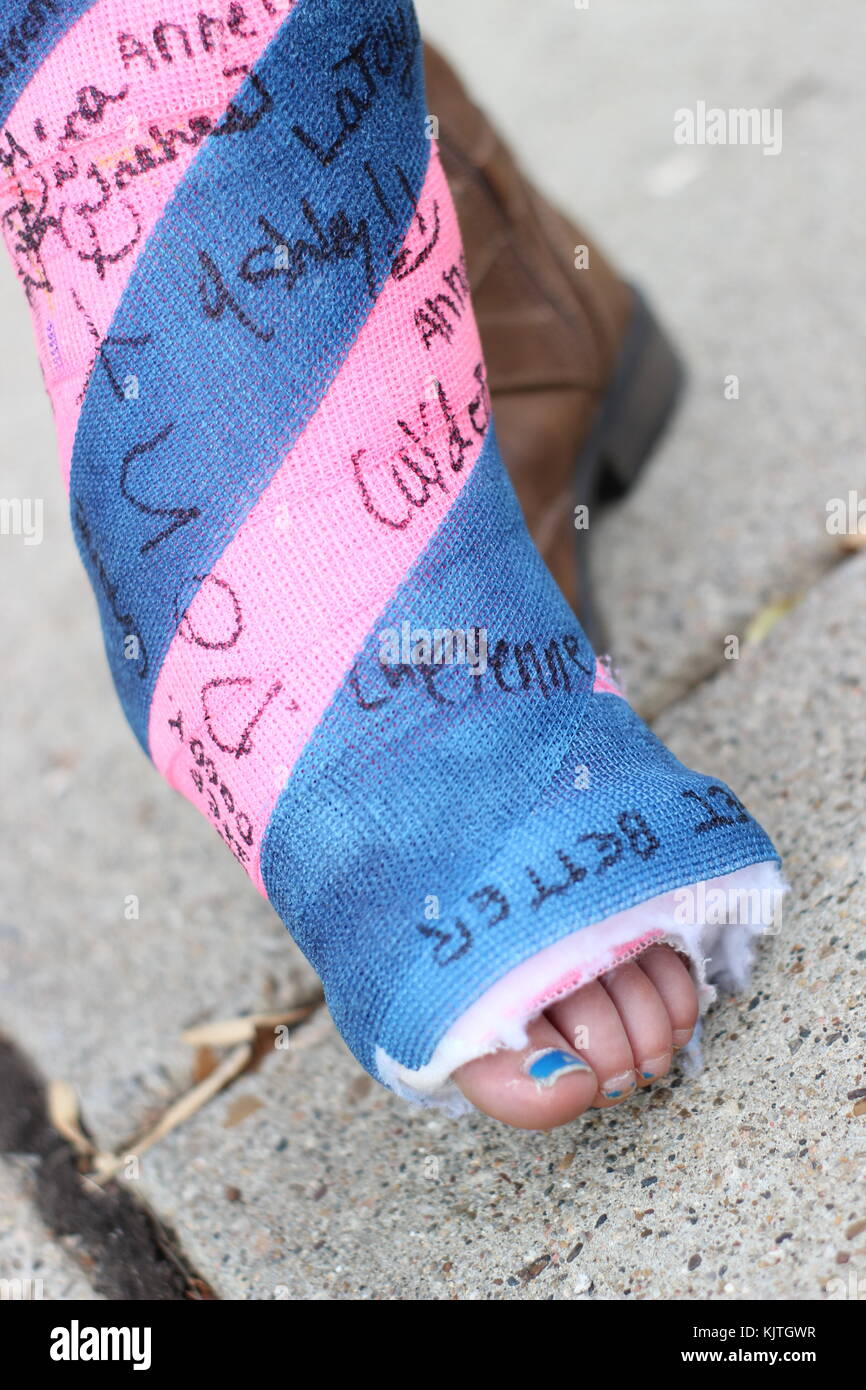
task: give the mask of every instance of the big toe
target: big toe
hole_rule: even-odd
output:
[[[598,1080],[588,1062],[577,1053],[547,1017],[540,1017],[527,1026],[528,1044],[519,1051],[501,1050],[473,1060],[454,1072],[454,1079],[465,1097],[480,1111],[513,1127],[534,1130],[549,1130],[572,1121],[591,1106],[598,1089]]]

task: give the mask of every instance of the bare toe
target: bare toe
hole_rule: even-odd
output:
[[[603,985],[615,1005],[629,1039],[640,1084],[647,1085],[665,1075],[669,1070],[672,1058],[672,1030],[667,1010],[655,985],[637,962],[630,962],[619,967],[603,977]]]
[[[633,1055],[626,1031],[613,1001],[599,982],[593,982],[552,1007],[547,1013],[559,1030],[591,1065],[599,1081],[599,1091],[594,1103],[601,1108],[616,1104],[635,1091],[636,1081]]]
[[[499,1051],[473,1060],[455,1072],[454,1079],[465,1097],[483,1113],[518,1128],[546,1131],[572,1121],[592,1105],[598,1086],[595,1074],[586,1060],[577,1054],[549,1019],[542,1016],[528,1026],[528,1046],[519,1051]]]
[[[699,1012],[697,993],[689,970],[677,953],[669,946],[659,945],[649,948],[640,958],[640,967],[652,981],[664,1003],[671,1023],[673,1047],[675,1051],[686,1045],[692,1035]]]

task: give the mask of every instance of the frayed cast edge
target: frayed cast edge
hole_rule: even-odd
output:
[[[387,1087],[416,1104],[432,1106],[456,1116],[473,1110],[450,1077],[464,1063],[502,1048],[519,1049],[527,1044],[527,1025],[553,1003],[656,944],[668,943],[688,958],[703,1015],[719,991],[736,992],[747,983],[753,962],[755,938],[777,933],[786,886],[776,863],[770,860],[709,880],[677,888],[573,933],[542,950],[504,976],[461,1015],[438,1044],[430,1061],[417,1071],[404,1067],[377,1047],[376,1063],[380,1079]],[[682,1055],[687,1070],[694,1072],[700,1067],[699,1029]]]

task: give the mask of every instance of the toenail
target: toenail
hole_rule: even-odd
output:
[[[692,1029],[674,1029],[672,1033],[672,1042],[674,1050],[678,1050],[684,1047],[689,1041],[692,1035]]]
[[[641,1078],[647,1080],[652,1080],[665,1075],[671,1066],[672,1054],[668,1052],[656,1058],[645,1059],[641,1064]]]
[[[542,1088],[552,1087],[562,1076],[571,1073],[592,1071],[587,1063],[580,1057],[562,1050],[550,1048],[532,1053],[524,1060],[523,1070]]]
[[[633,1070],[610,1079],[600,1088],[605,1099],[618,1099],[634,1090],[636,1086],[636,1080]]]

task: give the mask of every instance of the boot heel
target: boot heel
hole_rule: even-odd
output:
[[[636,293],[636,309],[603,410],[596,446],[598,481],[602,496],[617,498],[630,489],[652,452],[674,409],[685,380],[682,364],[670,341],[640,295]]]

